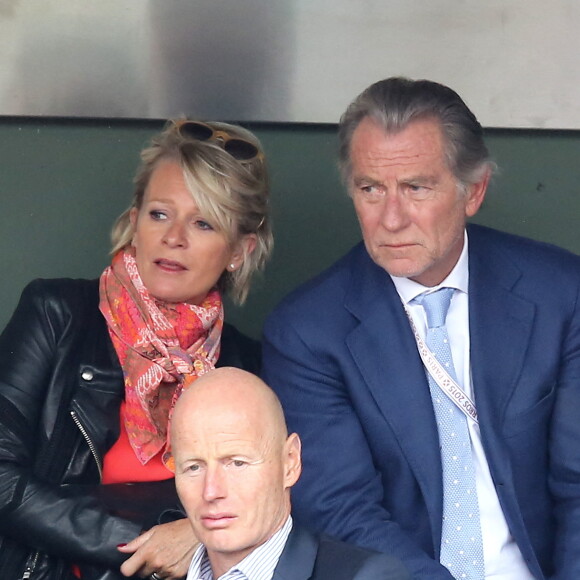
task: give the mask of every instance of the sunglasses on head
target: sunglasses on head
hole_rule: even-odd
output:
[[[176,123],[179,134],[185,139],[190,139],[200,141],[213,141],[235,159],[241,162],[249,162],[255,159],[264,157],[256,145],[244,139],[232,136],[225,131],[213,128],[205,123],[194,121],[184,121]]]

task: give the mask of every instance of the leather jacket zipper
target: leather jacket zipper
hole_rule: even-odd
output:
[[[30,555],[27,560],[23,574],[20,580],[26,580],[30,579],[32,574],[34,570],[39,557],[40,551],[36,551]]]
[[[94,444],[90,438],[87,432],[81,423],[75,411],[70,411],[71,416],[87,443],[92,454],[96,462],[99,473],[99,477],[102,481],[102,466],[101,461]]]

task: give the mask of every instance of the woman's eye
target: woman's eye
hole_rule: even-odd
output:
[[[148,213],[151,217],[151,218],[157,221],[161,221],[167,219],[167,217],[165,213],[161,211],[157,210],[152,210]]]
[[[204,220],[196,220],[195,224],[201,229],[204,230],[212,230],[214,229],[209,223]]]

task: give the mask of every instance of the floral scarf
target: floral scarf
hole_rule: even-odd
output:
[[[125,388],[125,425],[131,446],[140,462],[144,465],[161,450],[165,450],[163,461],[167,464],[170,459],[168,439],[170,420],[174,405],[184,389],[188,388],[195,379],[214,368],[220,352],[220,342],[223,323],[223,307],[219,291],[214,288],[200,305],[166,303],[155,300],[144,286],[137,269],[133,248],[129,247],[118,252],[113,258],[111,266],[105,269],[100,279],[100,309],[107,322],[110,335],[124,372]]]

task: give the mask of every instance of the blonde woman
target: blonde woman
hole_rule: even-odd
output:
[[[181,513],[174,488],[168,432],[173,407],[180,394],[210,368],[227,365],[257,372],[261,358],[255,342],[224,322],[222,298],[227,291],[238,303],[245,300],[253,273],[264,265],[272,249],[267,171],[261,145],[252,133],[230,124],[172,120],[142,153],[142,164],[136,175],[133,203],[114,226],[112,262],[98,280],[35,280],[25,289],[18,307],[0,340],[0,578],[104,579],[131,577],[178,578],[185,575],[196,539]]]

